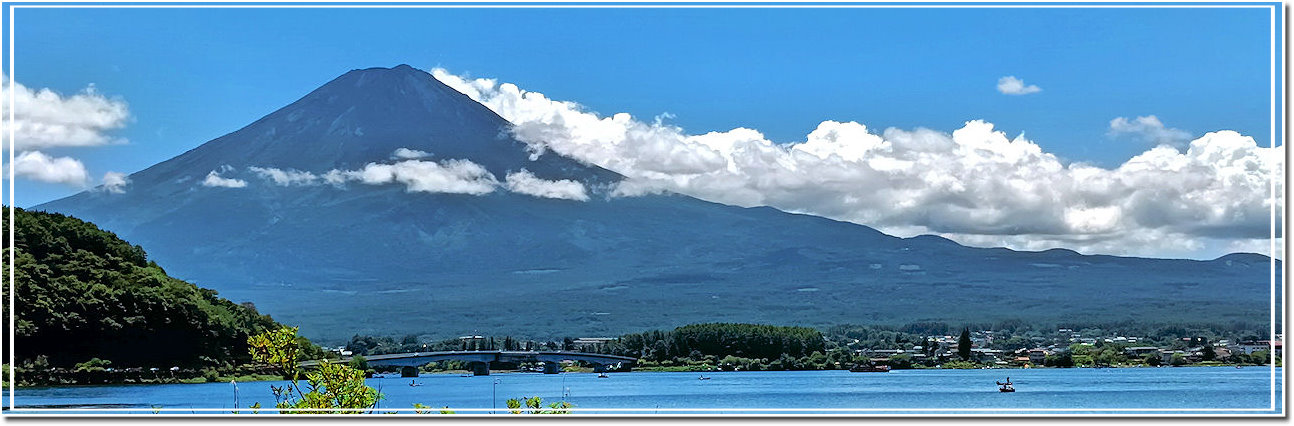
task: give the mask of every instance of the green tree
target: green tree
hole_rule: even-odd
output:
[[[969,328],[963,328],[958,340],[958,356],[963,360],[970,360],[972,343],[970,336]]]
[[[348,363],[349,367],[357,370],[362,371],[368,370],[369,366],[365,357],[361,355],[354,355]]]
[[[85,362],[76,364],[74,367],[74,371],[79,372],[101,372],[106,370],[106,367],[110,366],[112,362],[108,360],[102,360],[98,358],[93,358]]]
[[[1213,345],[1206,340],[1204,340],[1203,345],[1201,350],[1202,356],[1202,361],[1212,361],[1216,359],[1216,354]]]
[[[899,354],[893,356],[889,358],[888,365],[895,369],[908,369],[912,368],[913,364],[911,355],[905,354]]]
[[[3,234],[14,233],[13,245],[4,247],[2,270],[15,272],[13,286],[6,285],[0,297],[7,301],[11,290],[16,300],[16,354],[19,367],[45,354],[49,368],[69,368],[90,358],[110,359],[120,368],[180,366],[197,369],[250,362],[246,345],[247,337],[278,325],[268,316],[259,314],[251,304],[237,304],[217,296],[217,292],[170,277],[160,266],[149,260],[145,251],[88,222],[64,215],[15,209],[13,220],[2,214]],[[0,317],[9,317],[9,306],[6,302]]]
[[[331,363],[321,359],[317,370],[306,372],[307,385],[303,387],[299,382],[300,374],[301,350],[296,327],[281,327],[248,338],[248,347],[254,361],[271,365],[281,371],[291,382],[283,386],[271,386],[281,413],[326,414],[355,414],[370,411],[383,396],[365,383],[364,372],[345,365]]]
[[[1060,353],[1055,353],[1047,355],[1044,359],[1044,364],[1045,366],[1066,368],[1075,366],[1075,362],[1073,356],[1070,352],[1062,352]]]

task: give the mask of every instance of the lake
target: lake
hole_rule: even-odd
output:
[[[385,395],[378,408],[383,411],[402,409],[407,415],[415,402],[434,407],[447,407],[460,413],[487,413],[494,407],[505,407],[505,399],[539,395],[546,403],[565,400],[575,404],[578,413],[625,414],[1014,414],[1132,413],[1163,414],[1170,413],[1283,414],[1281,369],[1276,368],[1276,405],[1273,410],[1270,367],[1184,367],[1158,368],[942,370],[898,370],[887,373],[853,373],[846,371],[742,372],[703,373],[709,380],[699,380],[700,373],[649,372],[611,373],[604,379],[592,373],[539,374],[535,373],[497,373],[489,376],[465,377],[449,374],[425,374],[418,378],[372,378],[367,382]],[[265,407],[275,406],[270,387],[284,382],[248,382],[235,385],[230,383],[50,387],[18,389],[15,398],[19,413],[154,413],[228,413],[237,398],[240,408],[259,401]],[[1009,377],[1018,391],[1000,394],[994,382]],[[9,394],[4,392],[6,408]]]

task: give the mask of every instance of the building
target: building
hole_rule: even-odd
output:
[[[485,337],[478,335],[473,335],[471,336],[460,336],[459,339],[462,344],[462,349],[467,350],[477,350],[486,348]]]
[[[999,350],[979,348],[971,348],[971,357],[978,362],[985,363],[992,363],[998,360],[998,359],[1004,351]]]
[[[1046,350],[1041,348],[1029,350],[1028,354],[1028,358],[1029,362],[1038,365],[1044,364],[1046,355],[1048,354]]]
[[[1231,349],[1233,353],[1242,353],[1249,355],[1259,351],[1269,350],[1269,341],[1242,341],[1232,347]]]
[[[1281,340],[1272,341],[1265,340],[1259,342],[1265,344],[1266,344],[1268,348],[1272,348],[1273,351],[1276,356],[1281,356],[1283,351],[1282,342]]]
[[[590,351],[595,352],[605,347],[610,342],[615,340],[615,338],[598,337],[598,338],[583,337],[574,340],[571,345],[573,350]]]

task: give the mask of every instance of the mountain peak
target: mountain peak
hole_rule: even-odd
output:
[[[426,72],[406,64],[401,64],[393,67],[374,67],[358,69],[354,69],[346,73],[342,77],[349,75],[364,76],[368,78],[381,77],[423,76],[431,77],[431,80],[436,80]]]
[[[446,85],[427,72],[402,64],[391,68],[371,68],[351,70],[322,85],[296,101],[244,127],[130,177],[142,189],[144,182],[185,182],[195,179],[199,181],[210,172],[223,169],[246,171],[253,167],[287,169],[322,174],[332,170],[358,170],[371,163],[389,163],[397,161],[393,154],[401,149],[430,152],[429,161],[464,160],[483,166],[500,181],[509,173],[526,169],[541,179],[552,180],[571,179],[589,184],[614,182],[622,179],[618,174],[550,152],[532,160],[528,145],[511,136],[511,124],[488,108]]]

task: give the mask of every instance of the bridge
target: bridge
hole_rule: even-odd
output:
[[[365,356],[366,363],[371,366],[402,366],[402,377],[416,376],[416,368],[434,362],[450,360],[468,362],[474,375],[489,375],[489,366],[491,362],[506,362],[510,363],[531,362],[544,362],[544,374],[555,374],[559,372],[559,367],[561,361],[580,361],[593,364],[595,372],[603,372],[611,365],[636,363],[637,358],[603,354],[560,351],[516,351],[485,350],[481,351],[449,351],[388,354]],[[312,361],[300,364],[306,367],[318,364]],[[344,363],[349,362],[349,358],[344,358],[340,362]]]

